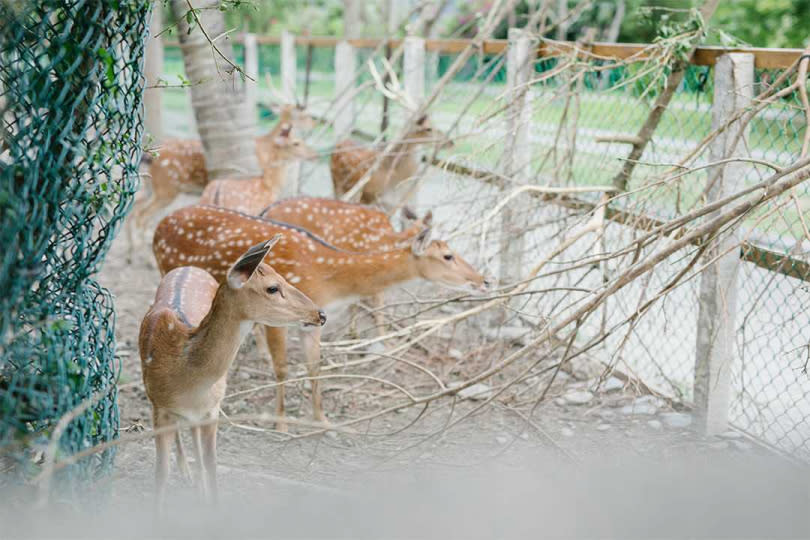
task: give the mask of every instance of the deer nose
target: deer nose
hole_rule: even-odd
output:
[[[325,325],[327,319],[326,315],[324,311],[320,310],[318,313],[319,318],[321,327],[322,326]]]

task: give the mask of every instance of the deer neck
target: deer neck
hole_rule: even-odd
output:
[[[190,337],[185,353],[188,365],[195,370],[195,375],[204,377],[216,381],[225,375],[233,361],[244,338],[252,326],[252,322],[243,319],[236,308],[222,293],[221,287],[214,300],[210,311]]]
[[[282,185],[287,165],[285,161],[273,160],[269,160],[263,171],[261,181],[264,188],[274,193],[278,187]]]
[[[342,254],[334,259],[333,264],[328,264],[330,259],[315,265],[323,267],[315,270],[322,275],[328,275],[325,285],[329,292],[323,302],[325,304],[338,299],[355,296],[372,296],[392,286],[418,278],[419,274],[414,258],[409,247],[399,248],[391,251],[366,254]]]

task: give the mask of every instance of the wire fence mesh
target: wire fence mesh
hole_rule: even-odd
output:
[[[2,162],[0,166],[0,235],[5,251],[0,263],[0,337],[0,469],[11,476],[29,478],[39,473],[51,439],[57,439],[57,456],[67,456],[118,436],[118,426],[115,315],[111,296],[94,278],[138,186],[137,166],[141,156],[141,116],[143,48],[151,2],[136,0],[102,3],[82,0],[42,0],[35,2],[0,2],[0,17],[4,21],[0,35],[0,109],[2,120]],[[109,469],[115,452],[111,449],[87,458],[60,473],[63,478],[90,479]],[[73,418],[63,426],[58,421]]]

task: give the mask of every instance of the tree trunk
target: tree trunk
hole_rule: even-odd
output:
[[[616,4],[614,14],[614,16],[605,36],[605,41],[613,43],[617,41],[620,33],[621,25],[623,21],[626,7],[625,4],[625,0],[616,0]]]
[[[246,110],[245,87],[240,75],[222,56],[233,62],[233,48],[227,37],[216,39],[224,33],[224,15],[219,9],[220,0],[192,0],[192,5],[200,10],[195,12],[205,32],[201,30],[195,19],[191,17],[192,29],[190,33],[188,20],[189,6],[186,0],[171,0],[172,12],[178,24],[178,31],[187,79],[191,82],[191,99],[199,134],[202,140],[209,179],[255,176],[260,173],[255,151],[255,124],[254,111]],[[215,40],[215,47],[208,39]]]

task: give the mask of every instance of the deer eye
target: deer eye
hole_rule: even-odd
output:
[[[443,255],[444,260],[448,261],[452,261],[454,259],[454,255],[452,254],[447,254]]]
[[[267,292],[272,295],[273,294],[275,294],[279,292],[279,287],[275,285],[274,285],[267,288]]]

